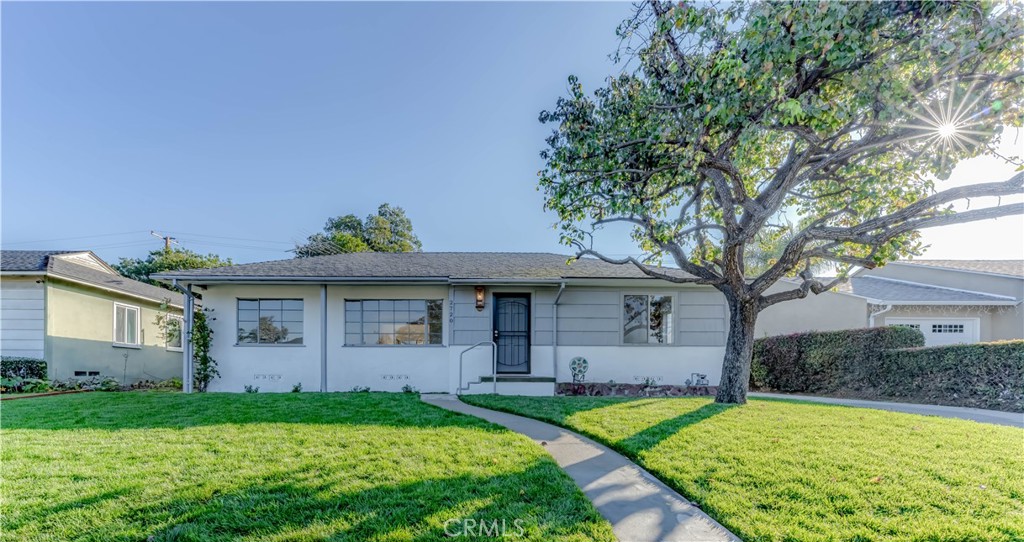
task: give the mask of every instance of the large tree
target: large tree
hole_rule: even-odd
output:
[[[421,250],[421,243],[413,231],[412,223],[402,208],[384,203],[378,207],[376,214],[372,214],[361,220],[353,214],[327,219],[323,232],[308,237],[306,243],[298,244],[294,250],[297,257],[305,257],[357,252],[415,252]]]
[[[575,77],[552,111],[541,112],[541,121],[556,125],[542,156],[546,163],[539,176],[547,207],[559,214],[563,241],[576,247],[578,254],[638,267],[653,278],[710,285],[724,293],[731,317],[717,402],[742,403],[746,398],[757,313],[769,306],[830,290],[855,267],[872,268],[920,252],[919,229],[1022,213],[1024,204],[1015,203],[956,212],[952,204],[970,198],[1021,194],[1023,176],[936,191],[937,183],[962,159],[994,152],[1004,126],[1020,124],[1022,95],[1022,7],[1021,3],[907,2],[737,2],[700,4],[652,2],[642,5],[619,29],[628,69],[589,96]],[[593,248],[593,232],[612,222],[628,223],[645,257],[609,258]],[[666,258],[690,275],[684,279],[655,265]],[[753,252],[773,255],[754,270],[744,259]],[[824,265],[835,269],[835,278],[818,279],[813,271]]]
[[[111,266],[122,275],[135,280],[172,289],[169,285],[150,279],[150,275],[168,270],[191,269],[199,269],[232,265],[231,258],[223,259],[213,253],[202,255],[187,249],[172,247],[151,251],[145,259],[127,258],[120,258],[118,263]]]

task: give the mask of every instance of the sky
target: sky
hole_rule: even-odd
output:
[[[364,217],[384,201],[405,208],[426,251],[547,251],[567,253],[535,186],[548,127],[538,123],[538,113],[566,93],[566,77],[575,73],[589,90],[620,69],[607,58],[618,44],[614,28],[632,10],[629,3],[376,3],[4,3],[0,5],[0,229],[0,242],[7,249],[91,249],[111,263],[122,257],[139,257],[163,245],[150,231],[174,236],[182,247],[232,258],[237,263],[287,258],[294,243],[321,229],[327,217],[352,213]],[[1024,218],[1014,218],[928,230],[926,257],[978,259],[1024,258]],[[961,165],[939,189],[960,183],[1005,180],[1015,169],[994,157],[979,157]],[[610,254],[637,254],[626,233],[610,230],[598,237],[598,247]],[[1004,152],[1021,153],[1023,137],[1006,137]]]

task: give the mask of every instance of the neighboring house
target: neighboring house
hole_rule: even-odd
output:
[[[713,287],[653,280],[632,266],[611,265],[588,257],[567,266],[567,255],[531,253],[355,253],[162,273],[155,277],[200,292],[213,332],[211,355],[217,360],[220,377],[211,383],[210,390],[239,392],[248,385],[267,391],[289,391],[298,383],[305,390],[345,391],[364,386],[373,390],[400,391],[406,384],[423,392],[453,392],[468,386],[468,393],[490,393],[496,385],[490,381],[474,384],[492,373],[490,340],[495,342],[499,394],[553,394],[555,382],[572,382],[571,359],[584,356],[589,363],[586,381],[632,383],[648,381],[679,384],[705,376],[710,385],[718,384],[726,339],[727,311],[723,296]]]
[[[893,262],[877,269],[859,271],[839,290],[864,299],[868,305],[868,325],[903,325],[921,329],[928,346],[948,344],[983,342],[1024,338],[1024,260],[909,260]]]
[[[162,380],[182,375],[182,349],[180,332],[183,298],[181,294],[123,277],[91,251],[39,251],[1,250],[0,255],[0,355],[46,359],[50,379],[87,378],[93,376],[111,376],[128,384],[141,380]],[[169,322],[166,329],[157,323],[158,315],[164,315]]]

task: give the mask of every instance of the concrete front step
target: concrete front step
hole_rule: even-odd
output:
[[[487,394],[496,393],[500,395],[545,396],[553,396],[555,391],[555,379],[551,377],[535,377],[527,375],[504,376],[498,375],[496,386],[493,378],[489,376],[483,377],[481,382],[471,384],[464,394]]]
[[[507,382],[532,382],[555,383],[555,377],[548,377],[525,375],[498,375],[496,380],[500,383]],[[484,376],[480,378],[482,382],[493,382],[494,377],[488,376]]]

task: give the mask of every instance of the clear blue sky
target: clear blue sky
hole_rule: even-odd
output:
[[[405,207],[426,250],[563,251],[535,183],[547,128],[536,121],[539,112],[565,93],[567,75],[576,73],[590,89],[617,70],[606,56],[616,48],[615,26],[631,12],[630,4],[326,3],[284,4],[258,3],[3,3],[2,13],[2,240],[6,249],[92,248],[106,260],[142,255],[161,244],[148,231],[172,232],[187,248],[229,256],[240,262],[285,258],[292,242],[320,229],[328,216],[352,213],[364,216],[386,201]],[[633,252],[627,238],[621,235],[610,252]]]

